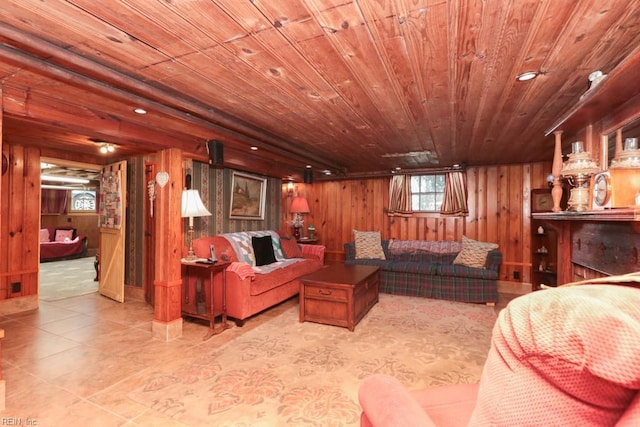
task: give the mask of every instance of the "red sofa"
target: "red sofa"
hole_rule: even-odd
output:
[[[84,257],[87,255],[87,237],[82,235],[78,235],[76,228],[50,227],[45,227],[40,230],[40,262],[54,261]]]
[[[226,301],[227,315],[235,320],[240,327],[245,319],[266,309],[286,300],[299,293],[300,283],[298,279],[302,276],[322,268],[324,261],[324,253],[325,247],[321,245],[298,245],[302,257],[290,258],[263,267],[252,265],[249,259],[251,250],[250,244],[252,236],[263,236],[270,235],[274,244],[274,248],[280,248],[280,237],[275,231],[251,231],[245,232],[230,233],[196,239],[193,242],[194,253],[200,258],[210,258],[210,245],[214,245],[217,260],[227,261],[231,263],[226,272]],[[221,287],[216,282],[215,291],[216,310],[221,308]],[[202,277],[205,282],[209,279]]]

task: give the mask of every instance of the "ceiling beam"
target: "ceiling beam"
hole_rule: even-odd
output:
[[[269,151],[303,161],[319,168],[326,168],[338,171],[344,171],[344,167],[314,154],[296,144],[284,141],[276,135],[272,135],[218,112],[214,108],[202,105],[192,100],[168,92],[75,54],[56,45],[20,31],[5,23],[0,23],[0,37],[25,45],[51,59],[45,60],[8,46],[0,46],[0,56],[21,65],[61,80],[89,87],[93,90],[143,106],[154,109],[164,114],[211,130],[217,133],[219,138],[227,137]],[[55,61],[73,65],[84,72],[88,71],[100,79],[97,80],[79,72],[57,65]]]

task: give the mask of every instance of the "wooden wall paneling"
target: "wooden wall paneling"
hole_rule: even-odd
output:
[[[13,293],[11,287],[11,283],[16,282],[22,282],[22,278],[23,262],[22,257],[24,236],[22,232],[23,224],[23,219],[25,215],[24,194],[24,147],[15,145],[10,146],[9,189],[9,202],[11,206],[10,214],[7,218],[9,232],[8,237],[9,243],[7,255],[10,276],[7,285],[6,298],[10,298],[20,296],[20,293]]]
[[[2,233],[4,238],[2,250],[4,262],[0,271],[3,277],[0,299],[4,299],[37,294],[38,271],[40,198],[39,193],[40,156],[39,149],[32,147],[25,147],[18,145],[9,145],[6,151],[9,156],[9,168],[3,179],[3,194],[2,198],[3,214]],[[20,289],[14,293],[11,283],[20,283]]]
[[[39,149],[32,147],[26,147],[25,152],[24,169],[23,173],[24,179],[24,188],[23,192],[24,196],[25,216],[23,218],[23,242],[22,263],[24,269],[29,272],[23,276],[21,295],[34,295],[38,292],[39,246],[39,239],[40,207],[41,200],[40,193],[40,153]]]
[[[374,231],[379,230],[383,239],[461,240],[463,234],[473,239],[497,242],[504,255],[504,261],[500,274],[500,280],[530,282],[531,249],[530,223],[530,189],[546,186],[546,177],[551,171],[551,161],[538,163],[482,167],[470,167],[467,172],[469,215],[465,217],[447,217],[436,214],[417,214],[410,217],[390,217],[385,213],[388,206],[388,188],[389,178],[385,177],[359,180],[321,181],[304,187],[312,211],[308,218],[312,220],[319,235],[321,244],[326,245],[326,262],[340,261],[344,259],[343,244],[353,240],[352,230]],[[520,272],[520,279],[513,279],[513,271]],[[283,200],[283,212],[288,212],[285,205]]]
[[[11,206],[9,196],[9,187],[11,164],[9,162],[9,168],[6,173],[0,177],[0,258],[0,300],[7,298],[8,281],[9,261],[8,257],[9,241],[9,226],[8,219],[10,216],[10,210]],[[10,155],[8,146],[0,141],[0,145],[3,147],[2,151],[10,160]]]
[[[478,193],[481,191],[478,187],[478,168],[472,168],[467,170],[467,189],[468,195],[467,202],[469,214],[465,220],[463,226],[464,224],[463,234],[466,235],[477,227],[478,207]]]
[[[510,212],[509,208],[510,186],[510,167],[506,166],[499,166],[497,178],[498,180],[497,187],[496,220],[496,228],[489,228],[487,231],[487,236],[484,240],[498,243],[504,252],[503,257],[503,266],[507,262],[510,255],[506,253],[509,248],[509,220]],[[494,229],[496,234],[492,236]]]
[[[25,150],[23,146],[13,145],[10,147],[9,188],[9,201],[11,208],[9,216],[7,218],[9,234],[8,235],[9,244],[7,254],[9,269],[15,271],[21,271],[23,266],[22,258],[24,237],[22,232],[23,224],[23,219],[25,215],[24,194],[24,156]],[[7,299],[18,295],[12,294],[10,283],[17,282],[22,280],[21,274],[14,274],[9,277],[9,281],[7,289]]]
[[[500,206],[498,226],[498,243],[503,250],[503,259],[500,279],[505,280],[513,280],[513,272],[522,270],[521,260],[522,260],[522,187],[522,165],[511,165],[501,168],[499,192],[500,196]]]
[[[476,187],[475,200],[471,200],[471,203],[475,203],[477,215],[475,218],[475,226],[470,229],[465,230],[468,237],[476,239],[481,239],[481,230],[486,228],[487,220],[487,207],[488,201],[487,192],[487,168],[473,168],[472,171],[474,172],[476,183]]]
[[[476,237],[477,240],[500,243],[498,236],[499,212],[499,198],[500,194],[499,190],[502,183],[499,180],[499,176],[498,167],[488,167],[486,170],[485,196],[486,195],[486,212],[480,212],[486,219],[484,226],[479,229],[479,233]]]

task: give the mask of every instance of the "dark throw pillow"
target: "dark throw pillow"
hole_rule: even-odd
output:
[[[286,238],[282,237],[280,240],[281,246],[286,258],[290,259],[291,258],[302,258],[303,256],[300,248],[295,238]]]
[[[270,235],[267,236],[259,237],[252,236],[252,245],[256,261],[256,266],[268,265],[277,261],[274,254],[272,239]]]

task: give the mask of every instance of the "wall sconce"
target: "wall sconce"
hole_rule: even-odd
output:
[[[115,147],[113,144],[107,143],[103,143],[100,148],[100,152],[103,154],[111,153],[115,151]]]
[[[287,183],[286,191],[287,189],[287,197],[293,197],[294,195],[295,188],[293,182],[292,183],[291,181]]]

